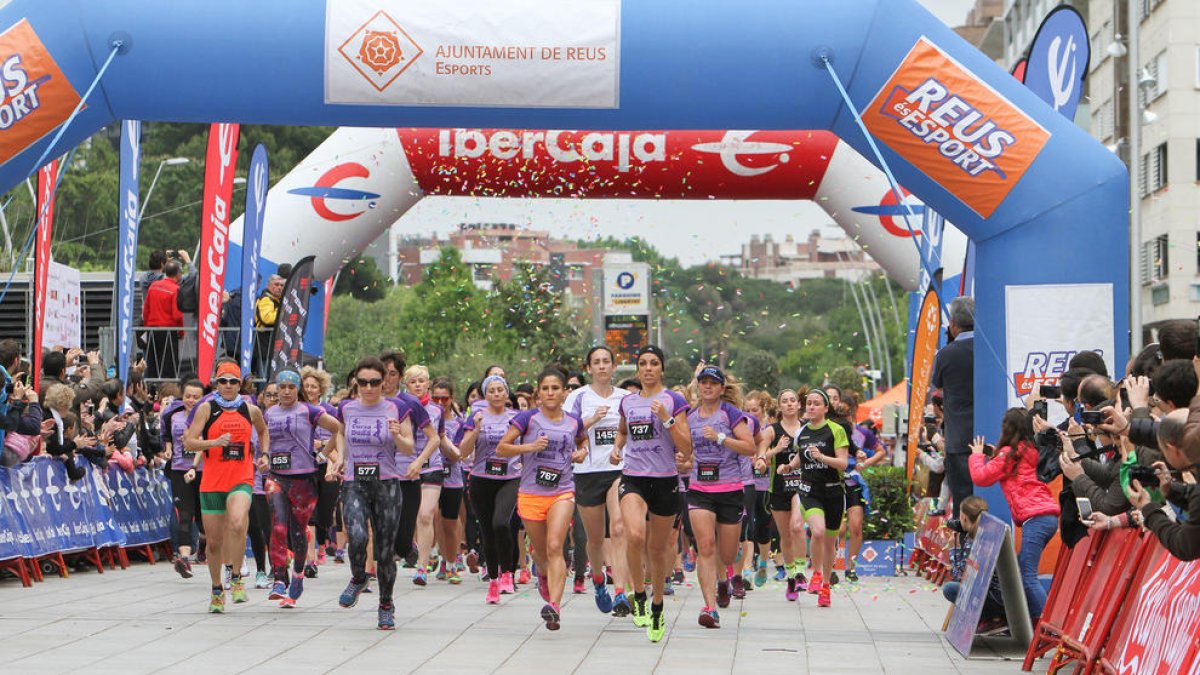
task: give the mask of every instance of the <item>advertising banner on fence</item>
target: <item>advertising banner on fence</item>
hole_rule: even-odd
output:
[[[529,0],[443,0],[435,3],[418,0],[327,0],[325,46],[325,102],[337,104],[387,104],[408,105],[614,108],[618,106],[620,46],[620,0],[574,0],[552,3]]]
[[[119,218],[115,313],[116,317],[117,375],[123,381],[127,381],[133,335],[131,329],[134,324],[133,309],[135,289],[136,261],[140,214],[139,179],[141,121],[129,120],[122,123],[121,149],[120,153]]]
[[[1131,589],[1138,596],[1134,607],[1125,609],[1134,613],[1127,642],[1119,661],[1118,672],[1123,674],[1188,672],[1180,668],[1191,649],[1195,649],[1196,626],[1200,624],[1200,561],[1183,562],[1168,553],[1149,575],[1141,588]]]
[[[56,128],[67,119],[80,101],[80,96],[65,76],[28,21],[24,19],[0,34],[0,58],[4,59],[0,103],[0,128],[3,132],[4,142],[0,146],[0,165],[4,163]]]
[[[910,386],[906,475],[911,477],[918,452],[922,451],[918,447],[926,402],[932,377],[932,371],[941,333],[942,312],[938,294],[935,288],[930,287],[926,293],[917,317],[915,339],[913,348]]]
[[[1110,373],[1119,372],[1113,360],[1114,348],[1114,324],[1113,289],[1111,284],[1056,284],[1042,285],[1007,286],[1006,291],[1006,341],[1007,371],[1017,391],[1009,390],[1009,406],[1021,405],[1020,398],[1031,393],[1042,384],[1056,385],[1071,358],[1081,350],[1097,351],[1102,355]]]
[[[258,269],[269,177],[267,149],[260,143],[254,150],[250,166],[245,214],[243,218],[241,276],[241,294],[239,347],[241,368],[244,373],[251,372],[255,334],[252,328],[254,324],[254,306],[258,292]]]
[[[921,37],[865,110],[862,118],[870,131],[890,148],[924,172],[984,219],[990,216],[1027,171],[1050,138],[1050,132],[925,37]]]
[[[267,374],[268,380],[281,370],[287,368],[299,369],[302,363],[303,349],[303,338],[307,323],[309,301],[313,295],[314,283],[313,271],[314,267],[314,256],[308,256],[296,264],[284,288],[283,295],[272,338],[269,370]]]
[[[81,278],[79,270],[51,261],[48,268],[47,288],[45,299],[45,309],[43,345],[52,348],[56,346],[71,347],[82,347]]]
[[[46,301],[52,233],[55,190],[58,178],[60,161],[56,159],[38,169],[37,197],[36,204],[37,211],[35,249],[35,284],[33,342],[31,349],[32,354],[33,386],[36,390],[39,386],[42,367],[42,355],[44,344],[44,331],[46,311]]]
[[[206,384],[210,381],[219,337],[219,328],[225,273],[228,257],[230,209],[240,127],[236,124],[211,124],[207,148],[201,231],[200,257],[196,262],[199,275],[198,342],[197,365],[198,377]]]

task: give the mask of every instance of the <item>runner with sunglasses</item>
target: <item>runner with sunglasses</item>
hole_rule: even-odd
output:
[[[798,498],[801,477],[797,475],[787,475],[779,469],[790,465],[796,454],[794,439],[804,427],[805,421],[801,418],[800,397],[793,389],[784,389],[779,395],[780,419],[763,431],[758,454],[763,458],[756,461],[756,468],[760,473],[766,472],[770,474],[769,507],[780,537],[780,549],[787,575],[787,584],[785,596],[788,601],[796,601],[806,581],[802,568],[806,543],[803,512]]]
[[[623,520],[626,526],[627,559],[634,591],[632,614],[635,625],[646,627],[649,640],[658,643],[666,633],[663,612],[666,578],[675,556],[674,524],[680,510],[679,475],[677,464],[689,462],[693,453],[687,419],[689,404],[677,393],[666,389],[662,381],[665,356],[658,346],[648,345],[638,351],[637,374],[642,389],[638,394],[625,397],[619,405],[620,420],[616,443],[610,461],[615,466],[625,459],[619,494]],[[646,569],[653,584],[653,597],[648,611],[643,571],[643,549],[648,553]]]
[[[463,541],[460,519],[464,503],[464,484],[461,461],[443,457],[443,481],[438,501],[437,536],[438,547],[441,557],[437,578],[446,580],[453,585],[461,583],[460,573],[464,569],[458,552]],[[439,379],[432,384],[431,402],[442,409],[447,442],[454,446],[455,455],[459,454],[457,442],[461,442],[461,430],[464,419],[453,397],[453,387],[449,380]]]
[[[200,493],[201,512],[207,537],[207,559],[212,585],[209,613],[223,613],[225,608],[224,591],[221,577],[223,566],[229,564],[234,572],[231,582],[231,595],[235,603],[248,601],[240,572],[243,562],[255,468],[252,446],[252,430],[257,431],[263,453],[269,452],[270,442],[268,429],[259,408],[249,403],[239,392],[242,382],[242,374],[236,362],[224,358],[216,366],[215,378],[217,393],[212,399],[195,406],[193,419],[183,437],[186,450],[197,454],[194,471],[201,474]],[[266,457],[259,457],[259,468],[266,469]]]
[[[174,504],[177,515],[177,524],[176,538],[177,554],[173,562],[174,570],[186,579],[193,576],[191,563],[195,562],[192,546],[193,536],[192,527],[195,522],[202,542],[205,535],[201,518],[198,475],[193,469],[193,454],[185,450],[184,436],[188,426],[187,417],[204,396],[204,385],[198,380],[190,380],[184,383],[180,400],[171,403],[161,417],[160,428],[164,446],[171,454],[169,473]]]
[[[303,592],[305,565],[309,550],[308,525],[318,499],[316,474],[318,470],[313,452],[315,433],[318,427],[339,437],[343,429],[337,419],[318,406],[299,401],[301,374],[293,369],[283,369],[275,377],[280,403],[266,410],[265,417],[273,441],[269,458],[270,474],[265,484],[272,520],[269,551],[274,584],[268,599],[280,600],[280,607],[293,607]],[[325,471],[336,472],[339,456],[336,443],[325,448],[332,464]],[[293,556],[293,575],[289,582],[287,564],[289,549]]]
[[[596,605],[599,611],[624,617],[632,610],[624,590],[630,582],[625,547],[625,529],[621,514],[618,490],[623,464],[611,465],[610,459],[616,441],[620,402],[629,393],[613,386],[614,357],[612,352],[607,346],[596,346],[588,350],[584,365],[593,382],[574,391],[568,397],[565,408],[584,421],[589,441],[587,459],[574,468],[577,505],[581,523],[586,532],[587,558],[592,562],[592,577]],[[611,566],[615,585],[613,598],[608,595],[604,562]]]
[[[582,419],[564,411],[562,405],[566,397],[566,378],[561,371],[551,368],[541,373],[537,380],[538,407],[517,414],[497,447],[497,457],[504,458],[522,456],[526,466],[522,472],[518,493],[518,511],[532,542],[532,552],[538,572],[538,589],[544,601],[541,616],[548,630],[555,631],[560,627],[562,598],[566,577],[566,564],[563,552],[565,539],[574,514],[575,500],[573,465],[587,458],[587,436]]]
[[[329,472],[328,452],[336,448],[336,436],[319,425],[314,431],[313,451],[315,455],[318,497],[310,529],[311,541],[308,562],[304,571],[307,578],[316,578],[317,566],[324,564],[327,553],[331,555],[335,552],[330,532],[334,522],[334,516],[340,492],[340,476],[337,471]],[[327,414],[336,417],[336,407],[321,400],[330,391],[332,384],[329,374],[310,366],[304,366],[300,371],[302,380],[301,391],[303,402],[321,407]]]
[[[411,412],[402,402],[382,396],[385,367],[378,358],[366,357],[358,362],[353,372],[358,398],[342,401],[337,412],[343,429],[338,445],[344,449],[344,466],[342,495],[344,524],[348,535],[352,576],[338,603],[343,607],[353,607],[367,585],[367,547],[373,531],[373,547],[379,586],[378,629],[394,630],[395,614],[392,598],[396,576],[395,541],[402,507],[401,474],[398,457],[411,455],[413,451]]]

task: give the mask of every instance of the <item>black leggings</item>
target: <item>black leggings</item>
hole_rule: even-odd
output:
[[[197,473],[195,479],[189,484],[183,479],[186,472],[172,469],[169,474],[174,504],[177,514],[177,529],[175,535],[176,550],[181,546],[193,547],[192,523],[196,523],[199,533],[203,534],[203,525],[199,507],[199,489],[201,473]]]
[[[757,492],[755,486],[751,483],[743,486],[743,515],[740,541],[745,542],[751,540],[755,522],[760,516],[756,513],[757,497]]]
[[[249,514],[249,534],[253,554],[258,572],[268,573],[269,569],[267,562],[267,549],[270,539],[270,533],[272,525],[269,505],[265,494],[254,494]]]
[[[407,557],[412,552],[418,514],[421,501],[421,480],[397,480],[402,497],[402,504],[394,546],[396,555],[401,558]]]
[[[497,579],[501,572],[514,572],[516,565],[516,545],[511,520],[516,508],[519,479],[498,480],[473,477],[470,486],[470,499],[479,522],[484,557],[489,578]]]
[[[394,538],[398,530],[400,515],[404,501],[400,481],[394,480],[383,480],[363,483],[349,480],[342,485],[343,524],[347,535],[352,578],[355,583],[366,583],[367,545],[372,529],[374,533],[373,547],[380,597],[380,606],[390,606],[397,572]]]
[[[578,505],[576,505],[571,528],[568,534],[568,544],[573,538],[573,548],[572,558],[575,578],[584,578],[589,559],[587,550],[588,536],[582,522]]]
[[[753,525],[751,533],[751,540],[760,545],[766,545],[772,543],[772,528],[774,520],[770,510],[770,504],[771,492],[765,491],[756,492],[755,505],[753,511]]]
[[[322,546],[328,542],[340,491],[340,482],[336,480],[327,481],[325,475],[326,465],[320,464],[317,470],[317,476],[318,496],[316,508],[310,521],[310,525],[316,526],[316,537],[315,542],[318,548]]]

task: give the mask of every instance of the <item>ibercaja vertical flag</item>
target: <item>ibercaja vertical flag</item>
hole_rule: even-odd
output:
[[[39,389],[42,366],[43,342],[45,314],[53,220],[55,188],[59,177],[60,161],[56,159],[39,169],[36,206],[37,210],[35,249],[35,278],[34,329],[32,351],[33,386],[35,390]]]
[[[119,227],[117,262],[116,313],[117,361],[118,377],[123,381],[127,381],[130,362],[133,320],[134,286],[139,225],[139,201],[140,121],[128,120],[122,123],[119,190],[120,200]]]
[[[257,293],[257,276],[269,179],[267,150],[260,143],[255,149],[251,160],[245,214],[243,218],[240,324],[239,342],[240,362],[243,373],[251,373],[253,350],[255,340],[254,325],[254,309]]]
[[[911,477],[917,455],[926,402],[932,377],[932,370],[939,342],[942,315],[939,297],[935,287],[930,286],[926,293],[917,317],[916,332],[913,351],[910,384],[907,455],[907,475]]]
[[[199,378],[206,384],[210,382],[219,337],[220,317],[229,239],[230,210],[240,128],[238,124],[215,123],[210,126],[206,159],[205,184],[202,213],[200,255],[197,266],[199,276],[198,337],[197,368]]]
[[[314,293],[314,268],[315,256],[307,256],[296,264],[284,287],[281,303],[272,337],[269,371],[266,375],[269,381],[281,370],[288,368],[297,369],[301,366],[303,340],[307,322],[309,301]]]

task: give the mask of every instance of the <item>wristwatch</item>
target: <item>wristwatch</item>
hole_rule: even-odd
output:
[[[675,416],[671,416],[666,420],[662,422],[662,426],[668,429],[674,426],[676,422]]]
[[[722,432],[717,434],[717,441],[719,445],[724,445],[728,435]]]

